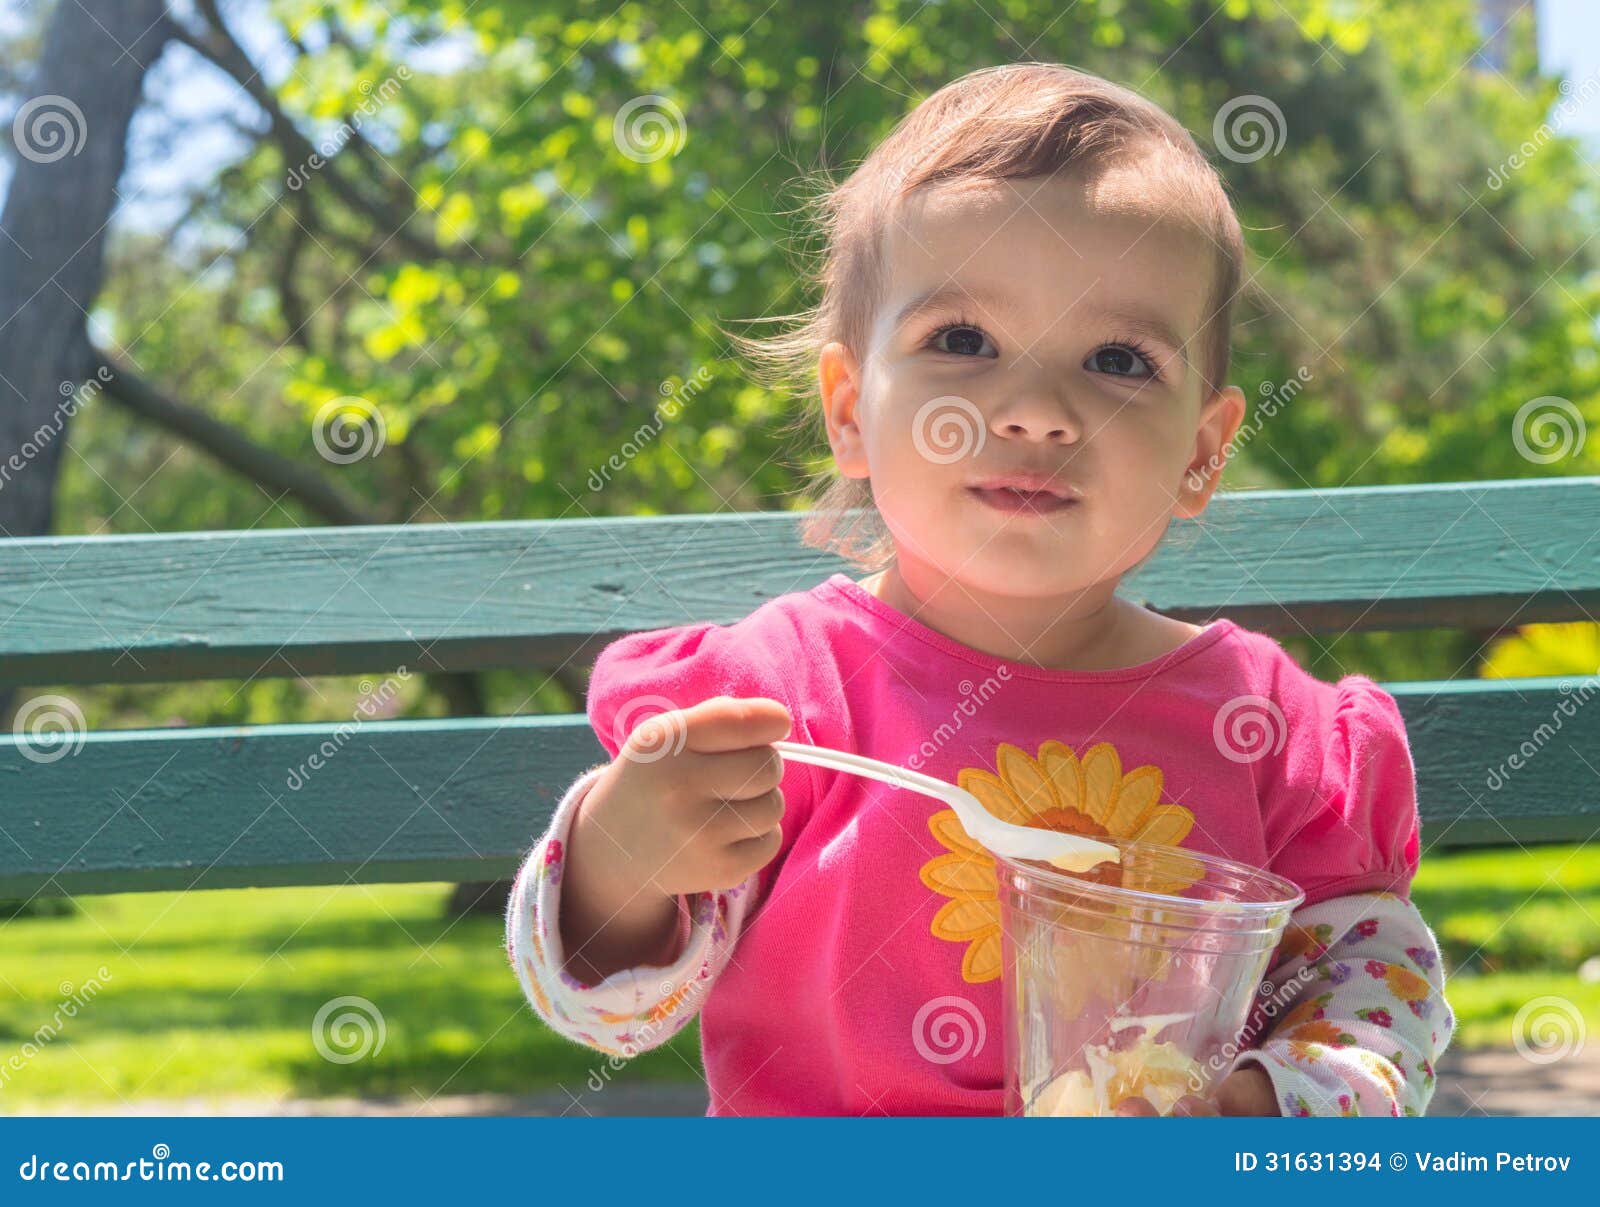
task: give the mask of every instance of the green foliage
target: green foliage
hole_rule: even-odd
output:
[[[585,0],[325,5],[279,0],[272,12],[294,44],[292,70],[272,77],[283,108],[332,159],[312,171],[270,138],[208,182],[175,238],[122,239],[98,317],[150,377],[280,452],[325,469],[384,521],[467,520],[799,507],[804,470],[827,450],[786,440],[783,424],[812,403],[751,384],[722,333],[744,320],[795,312],[814,297],[806,272],[817,247],[802,210],[824,173],[839,179],[918,99],[971,68],[1025,58],[1070,62],[1136,87],[1172,110],[1210,150],[1216,113],[1231,97],[1264,95],[1283,112],[1283,149],[1248,163],[1212,154],[1237,202],[1251,247],[1250,284],[1239,310],[1233,378],[1257,401],[1305,369],[1310,386],[1260,425],[1229,466],[1225,488],[1452,480],[1595,472],[1596,442],[1551,465],[1527,460],[1510,437],[1519,406],[1555,394],[1600,422],[1600,356],[1596,356],[1595,187],[1576,147],[1558,132],[1494,188],[1489,182],[1547,117],[1558,86],[1536,74],[1526,27],[1503,73],[1471,67],[1478,37],[1469,0],[1377,6],[1322,0],[1113,0],[973,6],[846,0],[773,11],[755,0],[699,8]],[[63,484],[62,529],[136,531],[306,523],[307,515],[98,405],[77,426]],[[1346,665],[1390,678],[1451,676],[1474,664],[1480,634],[1290,642],[1318,673]],[[387,433],[382,453],[344,465],[318,463],[311,432],[319,408],[348,395],[378,407]],[[670,154],[627,154],[615,124],[640,97],[668,129]],[[661,404],[699,372],[710,381],[675,409]],[[627,447],[622,471],[590,476]]]

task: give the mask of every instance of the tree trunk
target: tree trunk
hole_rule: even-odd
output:
[[[117,199],[115,188],[125,164],[127,133],[146,73],[169,37],[164,0],[81,0],[57,5],[47,29],[37,70],[14,123],[15,169],[0,222],[0,436],[0,536],[47,534],[52,523],[54,487],[71,411],[70,393],[90,369],[85,317],[102,283],[105,234]]]
[[[105,236],[117,199],[115,188],[125,165],[128,126],[138,105],[145,73],[160,55],[171,33],[164,0],[77,0],[59,3],[49,19],[37,68],[12,125],[14,171],[0,220],[0,537],[47,534],[52,526],[54,490],[77,386],[91,369],[85,317],[102,283]],[[0,716],[7,713],[11,691],[0,688]]]

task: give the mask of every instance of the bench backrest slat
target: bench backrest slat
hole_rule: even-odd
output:
[[[0,896],[207,887],[447,879],[482,880],[507,875],[543,829],[560,794],[584,769],[607,759],[582,715],[219,728],[91,732],[76,751],[47,763],[35,762],[10,734],[0,741]],[[1600,747],[1600,704],[1584,707],[1600,687],[1595,679],[1391,683],[1413,739],[1426,845],[1586,840],[1600,830],[1600,803],[1591,766]],[[1507,766],[1525,741],[1537,744],[1537,754]],[[1490,787],[1490,772],[1499,767],[1504,786]]]
[[[699,620],[729,623],[772,596],[806,588],[846,565],[798,543],[795,513],[759,513],[0,541],[0,684],[120,682],[383,671],[402,665],[423,671],[547,665],[586,659],[616,635]],[[1600,477],[1311,491],[1262,491],[1220,496],[1199,523],[1180,521],[1154,559],[1126,581],[1128,592],[1173,615],[1199,621],[1225,613],[1246,626],[1278,634],[1441,625],[1478,626],[1580,618],[1600,606]]]

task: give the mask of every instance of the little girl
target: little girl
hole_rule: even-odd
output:
[[[1240,226],[1213,167],[1174,118],[1133,92],[1063,66],[1029,64],[974,71],[923,101],[826,200],[827,253],[818,307],[787,335],[745,345],[772,363],[807,363],[838,474],[810,518],[805,540],[876,572],[778,596],[735,624],[692,623],[615,640],[595,662],[587,716],[610,757],[571,785],[519,874],[507,914],[507,951],[526,996],[552,1029],[601,1052],[628,1055],[660,1045],[699,1012],[711,1114],[1000,1114],[1003,1107],[1002,953],[995,862],[935,799],[782,759],[769,743],[784,737],[868,755],[963,785],[1006,821],[1076,833],[1141,839],[1239,859],[1290,878],[1306,895],[1269,970],[1273,1016],[1256,1007],[1247,1043],[1209,1095],[1185,1098],[1180,1114],[1421,1115],[1434,1090],[1434,1063],[1453,1032],[1437,944],[1407,895],[1420,856],[1414,770],[1396,701],[1367,676],[1313,679],[1273,640],[1222,618],[1200,627],[1154,613],[1117,594],[1119,580],[1151,555],[1173,517],[1201,516],[1244,415],[1244,393],[1229,384],[1230,315],[1244,260]],[[1132,1094],[1119,1111],[1149,1113]]]

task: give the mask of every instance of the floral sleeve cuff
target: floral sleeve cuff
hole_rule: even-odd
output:
[[[1232,1067],[1256,1063],[1272,1077],[1281,1114],[1296,1116],[1411,1116],[1424,1114],[1435,1088],[1435,1064],[1452,1036],[1456,1020],[1444,996],[1443,962],[1434,935],[1413,905],[1391,892],[1362,892],[1328,899],[1296,911],[1269,972],[1270,1000],[1257,1008],[1268,1028],[1259,1046],[1239,1053]]]
[[[561,882],[569,834],[578,806],[605,767],[594,767],[573,783],[557,807],[549,827],[517,872],[506,915],[506,952],[526,998],[543,1021],[563,1036],[610,1055],[630,1057],[666,1042],[696,1015],[712,982],[731,957],[755,883],[754,878],[729,890],[680,897],[679,957],[665,966],[643,965],[614,973],[595,985],[585,984],[566,970],[558,924]]]

